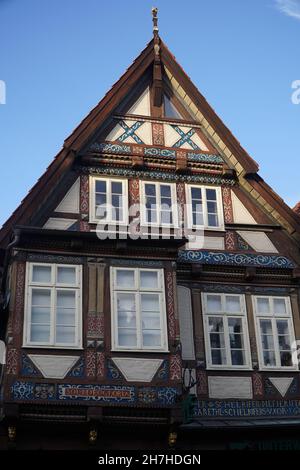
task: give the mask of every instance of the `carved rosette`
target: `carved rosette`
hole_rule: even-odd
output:
[[[165,146],[164,145],[164,131],[163,124],[157,123],[152,123],[152,129],[153,145]]]

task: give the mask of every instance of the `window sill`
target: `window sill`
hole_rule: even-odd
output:
[[[153,353],[160,354],[168,354],[171,352],[168,350],[159,350],[137,349],[119,349],[115,348],[110,350],[113,353],[118,353],[122,352],[127,353],[144,353],[142,354],[148,353],[155,354]]]
[[[22,349],[39,349],[58,350],[68,350],[81,351],[85,349],[81,346],[64,346],[42,345],[38,345],[34,344],[34,345],[27,344],[23,345],[22,344]]]
[[[211,371],[239,371],[243,372],[243,371],[247,372],[247,371],[249,372],[254,371],[252,370],[254,369],[249,366],[242,367],[230,366],[218,366],[220,367],[214,366],[208,366],[207,365],[206,370]]]
[[[299,372],[299,368],[297,367],[275,367],[273,368],[259,367],[259,371],[266,372],[285,372],[289,373],[294,372]]]

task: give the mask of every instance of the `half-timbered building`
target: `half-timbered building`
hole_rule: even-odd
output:
[[[245,429],[288,429],[300,423],[300,383],[295,341],[300,338],[299,295],[299,255],[300,219],[258,174],[258,166],[223,123],[177,62],[158,34],[156,11],[154,11],[154,37],[124,74],[66,140],[60,152],[0,231],[1,289],[1,338],[6,344],[6,361],[1,384],[3,447],[13,442],[19,448],[82,448],[93,443],[100,448],[156,448],[172,445],[198,447],[203,445],[203,434],[217,446],[226,446],[231,431]]]

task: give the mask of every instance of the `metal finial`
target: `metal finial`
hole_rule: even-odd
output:
[[[153,27],[153,31],[154,35],[158,35],[158,9],[157,7],[153,7],[152,10],[152,15]]]

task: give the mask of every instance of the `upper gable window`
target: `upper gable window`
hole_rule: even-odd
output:
[[[178,119],[183,119],[183,118],[176,108],[167,95],[164,95],[164,113],[165,117],[173,118]]]
[[[219,230],[224,229],[224,222],[222,204],[221,188],[217,187],[207,187],[196,185],[186,185],[186,198],[188,206],[187,214],[188,224],[188,228],[203,228],[215,230]]]
[[[27,263],[26,284],[26,294],[24,328],[24,346],[76,348],[81,347],[81,331],[82,327],[81,308],[81,289],[82,281],[81,266],[54,264]]]
[[[141,219],[143,227],[145,226],[177,227],[178,222],[176,196],[176,185],[173,183],[168,183],[150,182],[142,181],[140,187],[142,207],[141,214]]]
[[[102,222],[100,223],[107,224],[126,225],[128,217],[128,191],[127,187],[128,185],[127,180],[116,179],[112,179],[101,177],[91,177],[90,182],[90,222],[95,223]]]

